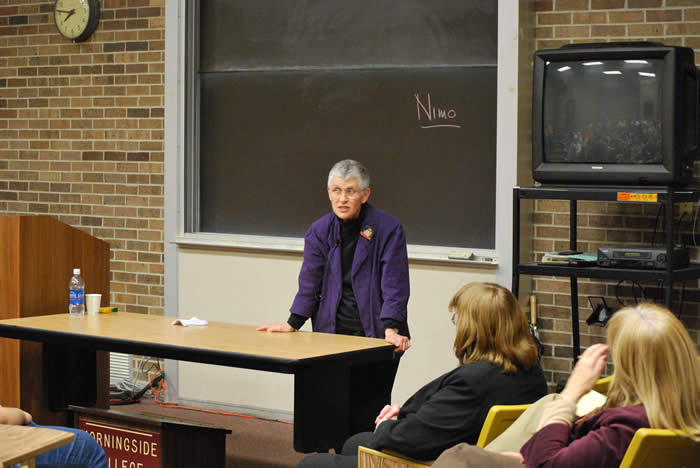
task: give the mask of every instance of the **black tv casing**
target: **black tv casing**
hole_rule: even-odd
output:
[[[667,46],[657,43],[636,42],[632,43],[603,43],[570,45],[557,49],[535,51],[533,68],[532,133],[532,151],[533,179],[544,184],[602,185],[606,184],[625,185],[645,185],[682,186],[692,182],[693,164],[700,155],[698,140],[700,133],[700,86],[698,78],[700,74],[695,66],[693,49],[683,47]],[[543,119],[544,109],[545,67],[548,62],[607,60],[663,59],[664,80],[661,86],[662,154],[664,161],[660,164],[626,164],[558,163],[546,162],[544,151],[544,130]],[[687,85],[695,82],[694,89]]]

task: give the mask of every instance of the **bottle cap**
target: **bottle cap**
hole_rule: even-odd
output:
[[[74,268],[73,270],[73,274],[75,275],[79,275],[81,273],[80,268]]]

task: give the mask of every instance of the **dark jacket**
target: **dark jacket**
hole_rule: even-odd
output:
[[[416,393],[402,406],[397,420],[389,420],[380,424],[374,433],[373,448],[393,450],[412,458],[426,460],[435,459],[446,449],[463,442],[471,444],[476,443],[490,406],[532,403],[548,392],[541,368],[537,365],[528,371],[521,370],[512,374],[504,374],[501,367],[483,361],[463,365],[427,384]]]
[[[626,407],[605,409],[586,419],[578,421],[571,427],[565,424],[548,424],[542,428],[520,449],[528,468],[539,467],[575,467],[618,468],[637,429],[650,426],[643,405],[636,405]]]
[[[406,239],[402,226],[394,217],[367,204],[365,214],[360,226],[361,234],[358,240],[352,265],[352,284],[360,317],[366,337],[384,338],[384,324],[381,319],[388,318],[402,324],[399,334],[409,336],[407,324],[407,306],[409,295],[409,276]],[[299,288],[290,310],[294,314],[312,319],[313,331],[334,333],[336,316],[342,292],[342,281],[340,220],[331,212],[313,223],[305,235],[304,258],[299,277]]]

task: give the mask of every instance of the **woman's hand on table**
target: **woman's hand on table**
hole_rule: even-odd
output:
[[[409,338],[405,336],[398,334],[395,330],[391,328],[387,328],[385,331],[385,340],[396,347],[395,352],[404,352],[410,348],[411,344]]]
[[[280,324],[266,324],[256,328],[257,331],[280,332],[293,332],[298,331],[287,323],[282,323]]]

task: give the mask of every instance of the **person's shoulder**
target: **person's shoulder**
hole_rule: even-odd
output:
[[[597,414],[600,424],[607,425],[617,423],[623,423],[627,425],[631,425],[637,427],[648,427],[649,423],[644,406],[640,404],[636,405],[633,405],[621,407],[604,409]]]
[[[379,209],[368,203],[367,206],[367,213],[365,219],[365,224],[379,224],[387,228],[402,227],[400,221],[395,217],[387,212]]]
[[[493,364],[487,361],[476,361],[474,362],[466,363],[456,368],[453,372],[454,376],[460,378],[468,377],[469,378],[483,378],[490,375],[496,375],[501,373],[502,367]]]
[[[310,232],[320,233],[328,231],[336,219],[335,215],[331,211],[316,220],[312,223],[309,229]]]
[[[539,378],[544,382],[544,378],[541,370],[536,366],[528,370],[518,368],[516,372],[512,372],[508,373],[504,372],[504,367],[485,360],[467,363],[462,365],[455,370],[459,375],[468,376],[471,378],[488,379],[492,378],[501,381],[510,381],[514,379],[521,380],[530,380],[532,377]]]

